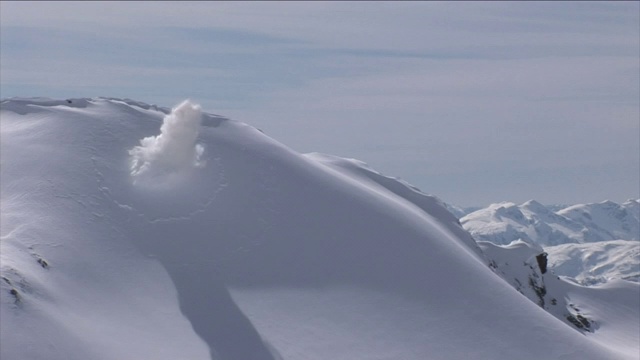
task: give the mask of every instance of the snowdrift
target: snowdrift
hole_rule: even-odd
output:
[[[613,320],[598,321],[600,331],[580,332],[520,294],[488,266],[489,260],[441,202],[400,181],[379,174],[361,162],[317,154],[300,155],[249,125],[202,112],[188,101],[171,110],[128,100],[98,98],[94,99],[9,99],[1,102],[1,293],[0,355],[2,359],[373,359],[635,359],[638,349],[637,307],[633,310],[634,296],[640,296],[637,284],[622,281],[613,289],[598,289],[598,298],[581,291],[575,298],[587,304],[583,312]],[[623,299],[611,305],[602,299],[620,293]],[[610,312],[597,312],[607,305]]]

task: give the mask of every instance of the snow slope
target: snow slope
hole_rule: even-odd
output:
[[[586,287],[571,281],[565,281],[554,273],[553,263],[544,264],[544,258],[552,258],[556,253],[545,253],[539,245],[526,243],[520,239],[507,245],[498,245],[488,242],[478,242],[490,261],[490,265],[493,270],[520,293],[560,320],[582,332],[592,340],[609,347],[618,353],[615,358],[638,357],[638,342],[640,342],[640,317],[637,310],[640,299],[640,292],[637,284],[618,279],[613,279],[603,284]],[[566,244],[587,247],[595,244]]]
[[[507,202],[493,204],[489,206],[466,215],[460,219],[464,228],[471,233],[474,238],[499,244],[506,244],[519,239],[543,245],[558,245],[568,243],[583,243],[623,239],[628,240],[640,240],[640,203],[636,200],[630,200],[621,205],[610,201],[594,204],[588,204],[574,205],[555,212],[535,201],[531,200],[520,205]]]
[[[1,102],[1,204],[0,358],[5,359],[420,359],[637,359],[638,285],[630,282],[598,289],[597,297],[575,284],[577,300],[601,327],[584,334],[520,294],[489,268],[481,249],[437,199],[424,195],[407,184],[379,174],[360,162],[318,154],[300,155],[248,125],[203,112],[188,101],[171,110],[128,100],[98,98],[94,99],[9,99]]]

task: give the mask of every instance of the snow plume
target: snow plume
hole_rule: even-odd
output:
[[[129,151],[130,157],[130,170],[135,183],[142,179],[152,180],[156,183],[161,180],[167,180],[183,173],[187,170],[203,165],[200,158],[204,149],[202,145],[196,143],[201,125],[202,113],[200,106],[186,100],[172,109],[171,113],[165,116],[160,131],[159,135],[144,138],[140,140],[140,144]]]

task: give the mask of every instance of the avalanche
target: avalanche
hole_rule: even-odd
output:
[[[129,100],[98,98],[92,99],[10,99],[1,101],[1,206],[0,357],[7,360],[38,359],[388,359],[636,359],[639,349],[638,303],[640,298],[639,284],[623,281],[597,288],[584,288],[544,274],[549,294],[566,294],[568,302],[596,324],[593,331],[581,331],[558,315],[574,308],[549,311],[517,291],[505,277],[511,270],[486,254],[439,201],[400,181],[382,175],[358,161],[317,154],[300,155],[248,125],[204,112],[188,101],[171,110]],[[527,266],[535,252],[517,252]],[[518,276],[530,276],[517,268]]]

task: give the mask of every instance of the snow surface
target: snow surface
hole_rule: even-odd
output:
[[[100,98],[92,99],[9,99],[1,102],[1,204],[0,359],[46,359],[454,359],[638,359],[639,284],[622,281],[591,289],[558,279],[548,282],[549,293],[566,294],[599,328],[583,332],[514,289],[499,270],[489,268],[489,259],[441,202],[396,179],[383,176],[359,161],[318,154],[300,155],[248,125],[203,112],[188,101],[170,110],[129,100]]]
[[[528,244],[520,239],[507,245],[498,245],[488,242],[478,242],[490,261],[490,266],[494,271],[523,295],[560,320],[578,329],[593,341],[608,346],[618,353],[615,358],[633,358],[639,356],[638,343],[640,339],[640,318],[638,310],[640,292],[637,284],[617,279],[595,286],[585,287],[556,276],[550,267],[543,273],[537,258],[541,254],[546,254],[538,244]],[[567,244],[585,246],[596,244]]]

